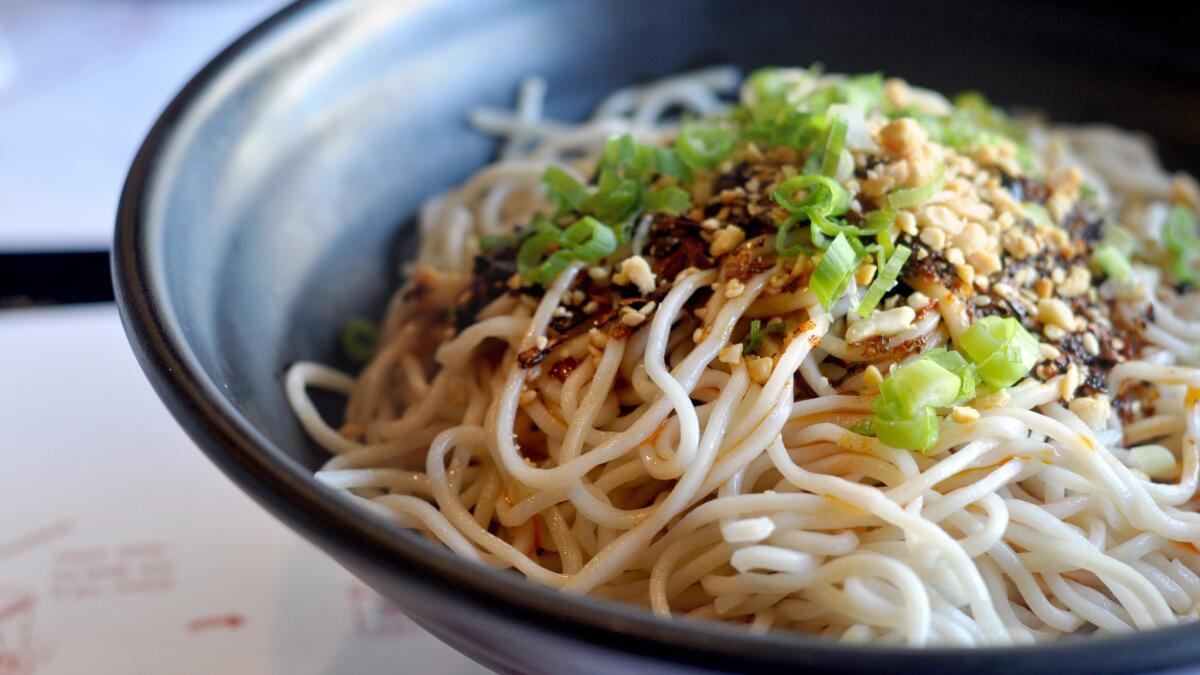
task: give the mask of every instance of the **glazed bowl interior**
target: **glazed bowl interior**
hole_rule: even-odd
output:
[[[752,636],[730,628],[658,621],[637,610],[559,595],[506,574],[472,567],[418,537],[369,518],[309,477],[325,456],[300,430],[283,397],[282,372],[294,360],[318,360],[349,369],[337,352],[337,329],[353,316],[378,316],[415,241],[411,222],[422,200],[457,184],[490,159],[496,143],[466,126],[465,113],[472,105],[509,106],[520,77],[537,72],[549,82],[548,116],[579,121],[604,94],[624,85],[703,65],[733,63],[747,70],[762,65],[824,63],[830,71],[882,71],[945,91],[981,89],[1001,104],[1037,106],[1059,120],[1110,122],[1152,133],[1172,168],[1195,168],[1200,152],[1200,66],[1180,28],[1142,21],[1139,13],[1095,15],[1022,3],[972,9],[885,3],[807,5],[623,0],[605,3],[493,2],[301,3],[282,12],[219,56],[174,102],[151,134],[132,169],[118,218],[115,277],[128,331],[144,367],[174,413],[217,463],[259,501],[456,645],[498,668],[520,667],[482,639],[469,646],[454,627],[409,602],[431,594],[485,615],[530,625],[606,651],[682,665],[746,669],[788,665],[866,670],[935,665],[1001,670],[1025,668],[1052,654],[1068,659],[1067,670],[1148,668],[1200,659],[1200,632],[1187,628],[1081,645],[978,651],[849,649],[804,636]]]

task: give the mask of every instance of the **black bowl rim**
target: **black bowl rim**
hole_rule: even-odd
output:
[[[204,91],[251,47],[330,0],[296,0],[260,22],[212,58],[174,97],[148,133],[132,163],[119,200],[113,248],[112,273],[118,306],[127,337],[145,374],[172,414],[213,463],[258,503],[305,536],[331,545],[355,558],[370,560],[412,583],[431,582],[460,601],[506,621],[515,621],[610,650],[704,668],[756,669],[787,667],[839,668],[848,672],[885,672],[934,667],[972,668],[981,672],[1016,672],[1050,665],[1070,671],[1109,672],[1163,668],[1200,660],[1200,641],[1194,639],[1199,626],[1180,626],[1099,640],[1073,640],[1023,647],[939,648],[916,649],[865,645],[848,646],[812,636],[775,633],[753,634],[739,628],[709,622],[660,619],[641,609],[585,597],[569,596],[510,574],[475,566],[442,547],[413,538],[397,536],[397,528],[368,517],[345,500],[320,487],[310,475],[282,459],[284,453],[243,417],[208,379],[182,333],[169,323],[174,311],[156,283],[154,233],[162,226],[148,221],[145,210],[155,172],[184,115]]]

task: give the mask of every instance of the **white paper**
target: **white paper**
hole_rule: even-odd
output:
[[[133,358],[113,306],[0,311],[0,418],[4,431],[0,491],[0,675],[277,673],[290,674],[426,673],[462,675],[486,671],[428,635],[316,549],[282,526],[229,482],[186,437],[156,397]]]

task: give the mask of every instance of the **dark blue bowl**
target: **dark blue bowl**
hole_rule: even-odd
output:
[[[1094,673],[1155,669],[1200,661],[1200,627],[1187,626],[1118,639],[1070,642],[1032,648],[923,651],[837,644],[802,635],[756,635],[721,625],[659,620],[644,611],[540,588],[512,574],[471,566],[437,545],[361,513],[310,476],[323,455],[302,433],[284,401],[281,375],[297,358],[337,362],[335,332],[352,315],[376,315],[396,282],[397,259],[411,242],[406,225],[424,197],[452,186],[489,160],[495,144],[465,127],[464,112],[475,104],[505,105],[522,75],[539,72],[550,82],[549,114],[573,120],[617,86],[701,65],[730,61],[744,67],[824,61],[831,70],[881,70],[950,91],[981,87],[1003,103],[1036,103],[1065,119],[1100,119],[1149,131],[1165,142],[1175,165],[1200,157],[1200,70],[1185,16],[1140,7],[1092,15],[1030,3],[981,6],[868,3],[635,2],[414,2],[302,2],[285,9],[229,47],[187,85],[154,126],[133,165],[119,207],[113,273],[126,330],[148,378],[189,434],[224,472],[262,505],[386,596],[432,633],[488,666],[508,672],[614,673],[653,668],[673,670],[900,672],[1023,672],[1047,670]]]

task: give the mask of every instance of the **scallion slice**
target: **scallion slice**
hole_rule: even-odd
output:
[[[778,255],[782,257],[791,258],[795,257],[805,252],[807,247],[802,243],[788,243],[790,233],[795,225],[805,217],[801,214],[794,214],[785,219],[779,226],[776,232],[775,243],[775,248]]]
[[[596,191],[583,205],[582,210],[604,222],[621,223],[637,209],[640,199],[641,187],[637,181],[630,178],[622,178],[614,170],[608,168],[601,170]]]
[[[549,165],[543,174],[542,181],[546,191],[551,197],[558,200],[563,209],[578,210],[588,197],[587,190],[573,177],[561,168]]]
[[[753,319],[750,324],[750,328],[744,346],[744,353],[756,353],[761,345],[762,337],[767,334],[774,333],[787,333],[787,328],[784,323],[777,321],[762,327],[761,320],[757,319]]]
[[[847,211],[849,203],[849,194],[837,181],[825,176],[806,174],[787,179],[774,190],[771,196],[774,201],[792,213],[815,212],[828,216],[841,215]],[[795,198],[800,190],[807,190],[807,196],[800,201]]]
[[[820,168],[820,173],[825,176],[832,177],[836,175],[847,133],[848,123],[844,117],[838,116],[832,120],[826,138]]]
[[[676,138],[675,151],[684,164],[693,169],[712,170],[734,151],[736,140],[735,131],[715,126],[690,124],[683,126]]]
[[[871,437],[875,437],[876,435],[874,428],[874,419],[871,417],[866,417],[856,422],[850,427],[850,431],[859,435]]]
[[[484,234],[479,236],[479,245],[481,252],[488,253],[504,249],[510,246],[513,242],[511,238],[506,236],[490,234]]]
[[[934,359],[920,358],[897,370],[880,383],[879,411],[884,417],[901,418],[911,417],[927,406],[937,408],[951,405],[958,400],[962,387],[962,378],[941,365]]]
[[[670,148],[655,147],[655,171],[660,175],[673,178],[682,183],[688,183],[693,179],[690,169],[682,161],[674,150]]]
[[[516,260],[518,273],[523,277],[530,280],[534,280],[534,273],[542,263],[544,258],[557,250],[560,245],[562,234],[561,230],[544,221],[537,226],[533,234],[525,238],[517,252]]]
[[[570,247],[567,251],[571,259],[587,262],[599,260],[611,254],[617,246],[616,235],[609,227],[589,216],[585,216],[566,229],[563,235],[563,244]]]
[[[876,416],[871,425],[876,437],[883,443],[891,447],[926,453],[935,447],[940,435],[940,420],[933,408],[924,408],[911,417],[888,419]]]
[[[945,168],[942,164],[933,178],[924,184],[914,188],[897,190],[889,195],[887,200],[889,208],[895,209],[914,208],[927,202],[943,188]]]
[[[921,358],[930,360],[946,369],[960,379],[960,388],[957,396],[951,404],[956,405],[974,398],[976,394],[976,388],[979,383],[979,377],[973,364],[968,362],[959,352],[942,348],[937,348],[924,353]]]
[[[541,285],[546,286],[553,282],[555,278],[573,262],[574,258],[572,253],[564,250],[560,250],[553,253],[533,271],[530,277],[532,281]]]
[[[1194,216],[1190,209],[1178,204],[1170,212],[1165,225],[1165,242],[1168,250],[1174,253],[1173,270],[1181,282],[1200,283],[1200,236],[1196,233]]]
[[[360,363],[370,360],[376,353],[379,345],[380,335],[378,326],[369,320],[361,318],[355,318],[346,324],[341,333],[341,347],[346,356],[355,362]]]
[[[1013,317],[988,316],[975,321],[958,339],[958,345],[976,365],[979,376],[983,382],[997,389],[1002,389],[1013,385],[1026,375],[1038,359],[1038,341]]]
[[[828,248],[812,273],[809,285],[818,298],[827,309],[831,308],[835,300],[840,297],[847,287],[860,259],[844,234],[838,234]]]
[[[897,247],[894,254],[882,265],[859,306],[856,312],[860,317],[867,318],[889,290],[895,286],[903,266],[910,256],[912,251],[906,245]]]
[[[644,205],[647,212],[664,212],[677,215],[686,210],[691,201],[690,194],[686,191],[674,185],[657,190],[652,190],[647,192],[644,199]]]
[[[1102,243],[1096,247],[1089,260],[1096,266],[1100,268],[1107,276],[1118,281],[1124,279],[1132,270],[1130,263],[1126,257],[1115,247],[1106,243]]]
[[[1022,209],[1026,215],[1035,226],[1040,227],[1048,227],[1054,224],[1046,208],[1041,204],[1031,201],[1026,201],[1022,203]]]

